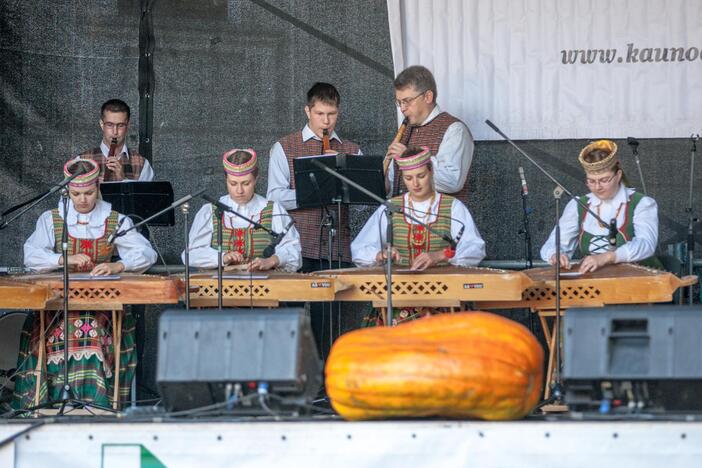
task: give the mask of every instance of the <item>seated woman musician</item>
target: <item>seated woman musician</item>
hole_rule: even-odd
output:
[[[110,204],[100,199],[98,164],[89,160],[71,160],[64,167],[64,174],[68,177],[80,167],[85,172],[68,183],[69,197],[67,211],[68,266],[71,271],[88,273],[94,276],[115,275],[125,271],[144,271],[156,261],[157,255],[147,240],[135,229],[109,243],[108,239],[117,229],[124,231],[133,225],[129,218],[112,210]],[[75,398],[105,407],[112,406],[114,376],[114,351],[112,337],[111,311],[69,311],[69,381]],[[35,230],[24,244],[24,262],[26,267],[38,272],[46,272],[62,269],[63,204],[60,200],[58,208],[43,213],[37,221]],[[35,374],[40,342],[40,320],[34,314],[27,319],[22,333],[13,406],[19,409],[31,406],[35,400],[36,385]],[[63,383],[64,336],[62,312],[51,313],[47,316],[46,344],[46,372],[40,382],[38,402],[59,400]],[[122,401],[127,400],[136,365],[134,318],[126,311],[122,323],[120,357],[119,395]],[[115,247],[119,257],[118,261],[112,262]]]
[[[560,263],[563,268],[570,269],[572,256],[578,249],[583,258],[578,269],[581,273],[592,272],[608,264],[627,262],[635,262],[654,267],[662,267],[654,256],[658,241],[658,210],[655,200],[628,187],[627,182],[617,155],[617,145],[609,140],[600,140],[589,144],[581,151],[578,159],[585,172],[587,187],[592,191],[579,199],[607,223],[616,218],[616,249],[610,250],[610,226],[597,220],[575,200],[571,200],[566,206],[559,221],[560,229]],[[554,265],[556,261],[555,227],[540,252],[542,259]]]
[[[260,271],[276,269],[292,272],[297,271],[302,263],[300,237],[293,225],[275,248],[274,255],[264,259],[263,252],[271,242],[271,236],[264,230],[255,228],[247,221],[228,212],[224,212],[217,216],[211,204],[204,204],[194,219],[190,232],[189,253],[190,265],[201,268],[215,268],[218,264],[218,249],[217,236],[218,224],[222,222],[223,236],[223,264],[237,266],[250,271]],[[223,163],[228,194],[221,197],[218,201],[244,216],[278,233],[283,233],[292,219],[279,203],[267,200],[254,192],[258,174],[257,157],[254,149],[233,149],[223,154]]]
[[[408,192],[390,200],[407,214],[427,225],[437,232],[432,232],[404,215],[393,214],[392,262],[416,271],[421,271],[438,264],[450,264],[460,266],[475,266],[485,257],[485,244],[478,231],[467,207],[459,200],[449,195],[438,193],[434,188],[433,175],[430,150],[426,147],[420,148],[409,148],[396,159]],[[362,267],[377,266],[385,263],[386,251],[384,247],[387,222],[385,207],[381,206],[368,220],[351,245],[352,259],[355,264]],[[448,236],[456,241],[456,247],[453,251],[448,241],[442,238],[441,234]],[[400,313],[400,319],[405,320],[416,314],[406,311]]]

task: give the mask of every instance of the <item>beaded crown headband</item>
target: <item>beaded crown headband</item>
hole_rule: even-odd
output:
[[[618,163],[617,150],[617,144],[610,140],[599,140],[591,143],[581,150],[578,159],[585,172],[595,174],[605,172],[613,168]],[[589,162],[585,159],[587,155],[596,150],[601,150],[607,152],[608,154],[605,158],[595,162]]]
[[[421,147],[422,151],[416,154],[411,156],[405,157],[396,156],[395,159],[398,165],[400,170],[404,171],[418,168],[428,164],[431,162],[431,153],[429,148],[425,146]]]
[[[69,177],[73,175],[72,168],[77,164],[83,162],[88,164],[92,167],[88,171],[76,177],[68,184],[70,187],[81,188],[97,183],[99,179],[99,167],[97,163],[88,159],[69,160],[64,166],[64,173],[65,177]]]
[[[236,148],[225,152],[223,156],[223,162],[224,170],[227,174],[235,176],[243,176],[253,172],[257,165],[257,156],[255,151],[251,148],[245,149],[240,149]],[[240,151],[242,151],[251,154],[251,158],[246,162],[239,164],[232,163],[228,158],[233,154]]]

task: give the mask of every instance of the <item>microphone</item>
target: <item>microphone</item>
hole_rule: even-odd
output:
[[[204,188],[185,196],[175,201],[171,204],[171,208],[175,208],[190,200],[199,196],[203,194],[206,190],[205,188]]]
[[[291,220],[281,233],[277,234],[269,244],[265,248],[262,254],[263,258],[269,258],[275,253],[275,249],[280,243],[285,236],[295,223],[294,219]]]
[[[217,199],[207,194],[205,194],[201,196],[203,198],[214,206],[219,210],[224,212],[225,211],[231,211],[231,208],[230,208],[226,205],[222,203]]]
[[[523,167],[519,165],[518,170],[521,181],[522,191],[522,195],[524,196],[528,195],[528,188]]]
[[[616,218],[612,218],[610,222],[609,227],[608,239],[610,247],[610,250],[615,250],[617,241],[617,223]]]
[[[455,244],[456,242],[456,246],[459,243],[463,235],[465,228],[465,224],[463,224],[460,229],[456,237]],[[455,250],[455,247],[454,248]]]
[[[117,237],[119,237],[118,231],[123,223],[127,218],[127,216],[125,216],[121,219],[120,219],[115,229],[110,235],[107,240],[108,244],[112,244]]]
[[[635,148],[635,147],[639,146],[639,141],[632,137],[627,137],[627,144]]]

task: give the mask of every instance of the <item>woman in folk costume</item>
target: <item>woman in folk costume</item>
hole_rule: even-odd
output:
[[[475,266],[485,257],[485,245],[466,206],[459,200],[451,196],[437,192],[434,188],[431,154],[427,147],[407,149],[400,157],[395,158],[408,192],[390,200],[407,214],[436,230],[439,234],[435,234],[406,216],[398,214],[392,215],[393,231],[392,262],[407,267],[413,270],[420,271],[432,266],[446,263],[459,266]],[[378,266],[385,263],[386,253],[384,247],[387,219],[384,207],[380,207],[368,220],[351,245],[353,262],[360,267]],[[394,311],[394,322],[407,320],[431,313],[431,309],[408,308]],[[446,235],[458,241],[454,252],[440,234]],[[381,324],[383,317],[379,314],[374,324]],[[462,236],[457,240],[462,229]]]
[[[658,211],[656,202],[651,197],[645,196],[626,186],[626,179],[617,156],[617,145],[609,140],[599,140],[588,145],[581,151],[578,159],[585,172],[587,187],[592,191],[579,199],[606,222],[617,219],[616,249],[610,251],[609,240],[609,224],[603,224],[587,212],[576,200],[572,200],[567,204],[559,221],[560,229],[560,264],[566,269],[570,268],[570,260],[577,249],[583,258],[579,268],[579,272],[592,272],[608,264],[627,262],[638,262],[649,266],[660,267],[660,263],[654,256],[658,241]],[[555,227],[550,236],[541,249],[541,258],[555,265]]]
[[[72,160],[64,165],[64,174],[68,177],[80,167],[85,171],[68,184],[69,199],[67,212],[68,266],[71,271],[88,272],[94,276],[112,275],[127,271],[144,271],[156,261],[156,254],[147,240],[134,230],[116,239],[111,245],[107,240],[116,229],[125,230],[132,226],[131,219],[112,210],[110,204],[100,199],[97,163],[87,160]],[[136,364],[134,320],[130,312],[126,312],[123,320],[120,356],[115,357],[112,339],[111,311],[68,311],[69,382],[75,398],[106,407],[112,407],[114,358],[122,360],[119,382],[119,398],[124,401],[128,396]],[[26,267],[38,272],[47,272],[63,268],[61,245],[63,230],[63,203],[59,202],[59,207],[43,213],[37,221],[35,232],[24,243],[24,262]],[[36,315],[27,319],[22,335],[13,406],[19,409],[31,406],[35,400],[36,385],[35,374],[39,345],[40,323]],[[59,399],[63,383],[64,334],[62,312],[50,312],[48,316],[46,335],[46,372],[41,380],[39,402]],[[115,262],[111,262],[115,249],[120,259]]]
[[[288,271],[295,271],[299,269],[302,261],[299,235],[294,226],[290,228],[282,240],[275,248],[274,255],[263,259],[263,251],[271,241],[269,233],[261,229],[256,229],[248,222],[228,212],[221,213],[218,218],[215,214],[212,204],[206,204],[197,213],[190,231],[189,257],[191,266],[202,268],[215,268],[218,264],[217,228],[221,221],[223,229],[223,265],[238,265],[251,271],[262,271],[276,268]],[[254,149],[232,149],[222,156],[228,194],[221,197],[219,201],[240,214],[278,233],[282,233],[291,220],[285,209],[277,202],[269,201],[254,192],[258,174],[257,157]]]

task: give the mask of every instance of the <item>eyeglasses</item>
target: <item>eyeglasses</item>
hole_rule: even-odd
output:
[[[426,90],[413,97],[409,98],[405,98],[401,100],[395,100],[395,102],[396,106],[401,108],[403,107],[407,107],[415,100],[421,96],[422,96],[427,92]]]
[[[586,185],[590,187],[598,186],[605,186],[609,184],[616,178],[617,174],[616,171],[611,177],[594,180],[592,179],[586,179]]]
[[[106,128],[111,130],[115,128],[119,130],[121,130],[125,129],[128,125],[128,123],[119,123],[107,122],[103,122],[103,124]]]

